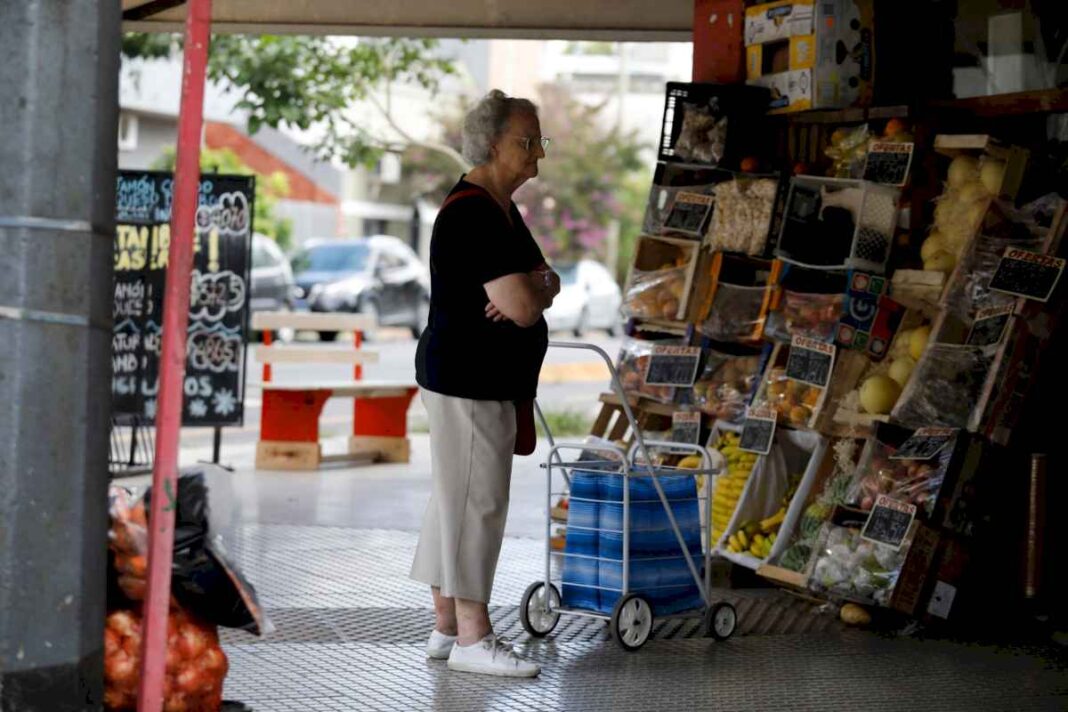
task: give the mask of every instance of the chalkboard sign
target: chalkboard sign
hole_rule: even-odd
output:
[[[890,457],[891,460],[928,460],[934,457],[956,438],[958,430],[954,428],[942,428],[930,427],[917,429]]]
[[[793,336],[786,366],[786,378],[799,381],[822,388],[826,387],[830,379],[836,350],[834,345],[801,336]]]
[[[1007,306],[980,310],[977,314],[967,337],[966,344],[973,346],[986,346],[999,344],[1004,336],[1005,329],[1014,311],[1012,304]]]
[[[199,190],[189,312],[182,423],[186,426],[242,425],[243,421],[244,374],[249,292],[249,263],[255,178],[248,176],[202,175]],[[114,257],[112,413],[138,415],[152,422],[155,418],[170,230],[173,189],[172,173],[121,170],[118,176]]]
[[[693,385],[696,378],[701,352],[700,347],[667,346],[659,345],[654,347],[653,352],[647,362],[644,380],[646,385],[682,386],[689,387]]]
[[[990,289],[1043,302],[1047,302],[1054,290],[1065,267],[1065,259],[1039,254],[1025,250],[1008,248],[1002,257],[990,282]]]
[[[904,185],[907,180],[914,152],[914,144],[910,142],[901,142],[879,141],[871,144],[869,148],[862,179],[883,184],[899,186]]]
[[[899,549],[907,536],[917,511],[916,505],[906,503],[895,500],[881,493],[877,498],[875,503],[861,532],[862,538]]]
[[[776,414],[769,408],[748,408],[738,446],[742,450],[767,455],[770,451],[776,426]]]
[[[673,442],[697,445],[700,441],[701,419],[701,412],[690,412],[680,411],[672,414],[672,424],[671,439]]]
[[[664,231],[673,231],[700,237],[704,234],[703,229],[706,221],[713,207],[713,198],[708,195],[686,192],[679,192],[664,223]]]

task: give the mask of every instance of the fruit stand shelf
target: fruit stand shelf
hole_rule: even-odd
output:
[[[1017,116],[1038,113],[1049,113],[1068,112],[1068,89],[1045,89],[1041,90],[1027,91],[933,102],[931,106],[935,109],[967,113],[976,117],[993,118],[1008,116]]]

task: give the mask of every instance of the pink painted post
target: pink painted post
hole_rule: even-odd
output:
[[[211,27],[211,0],[188,0],[174,193],[164,306],[153,486],[150,517],[147,595],[144,604],[144,632],[137,712],[161,712],[163,701],[177,479],[178,444],[181,420],[195,220],[199,189],[199,167],[205,78]]]

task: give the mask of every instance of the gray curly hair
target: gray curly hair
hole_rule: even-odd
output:
[[[500,90],[493,89],[467,113],[463,124],[462,137],[462,155],[475,166],[490,162],[492,144],[499,139],[506,129],[509,118],[516,112],[528,112],[537,117],[537,106],[528,99],[510,97]]]

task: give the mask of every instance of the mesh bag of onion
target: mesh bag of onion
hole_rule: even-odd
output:
[[[228,660],[219,643],[217,626],[200,621],[179,607],[173,607],[169,613],[163,712],[215,712],[221,708],[223,683],[228,670]],[[119,610],[108,615],[105,631],[105,706],[109,711],[136,710],[142,640],[142,618],[139,611]]]

